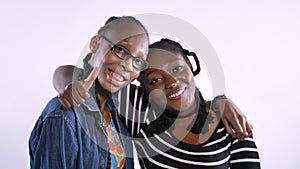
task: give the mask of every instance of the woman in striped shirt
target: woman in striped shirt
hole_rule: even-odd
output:
[[[149,68],[142,72],[139,78],[143,88],[149,96],[141,94],[141,90],[132,86],[129,91],[123,90],[119,94],[119,100],[126,100],[126,97],[131,95],[132,109],[127,104],[120,107],[125,123],[133,135],[136,148],[139,157],[139,161],[142,168],[189,168],[244,169],[255,169],[260,168],[259,157],[255,143],[252,138],[247,138],[242,142],[227,133],[224,125],[220,119],[222,110],[215,108],[208,110],[205,102],[200,92],[195,86],[194,75],[198,74],[200,70],[198,58],[194,57],[198,67],[194,72],[187,55],[196,55],[182,48],[180,44],[168,39],[164,39],[151,45],[147,60],[150,64]],[[223,104],[218,102],[224,101],[223,97],[217,97],[212,104]],[[144,101],[149,99],[151,103],[151,107],[145,107]]]

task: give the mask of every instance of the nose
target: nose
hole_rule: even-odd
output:
[[[172,75],[166,75],[165,79],[166,78],[165,82],[166,80],[166,86],[165,84],[166,89],[170,89],[175,88],[177,87],[179,82],[176,78],[177,77],[173,77]]]
[[[128,72],[132,72],[134,69],[132,64],[133,58],[131,57],[132,58],[125,59],[121,61],[120,65],[124,70]]]

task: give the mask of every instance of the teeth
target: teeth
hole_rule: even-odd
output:
[[[113,73],[113,78],[117,80],[118,81],[124,81],[124,80],[123,76],[120,75],[116,73]]]
[[[182,89],[177,92],[169,96],[169,98],[171,98],[176,97],[180,95],[185,91]]]

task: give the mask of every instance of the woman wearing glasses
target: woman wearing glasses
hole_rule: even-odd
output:
[[[31,168],[79,168],[83,169],[90,168],[133,168],[132,151],[132,143],[129,134],[119,118],[116,106],[116,100],[111,94],[116,92],[138,77],[141,70],[145,69],[148,65],[145,61],[148,52],[149,40],[148,34],[145,28],[139,21],[132,17],[128,16],[122,17],[111,17],[91,40],[90,45],[91,52],[86,56],[85,60],[84,70],[76,73],[82,79],[88,79],[83,86],[92,89],[87,93],[81,95],[87,99],[84,103],[75,108],[65,108],[59,101],[58,97],[51,100],[46,107],[36,123],[29,139],[30,163]],[[90,73],[95,68],[91,76],[87,78]],[[85,86],[90,83],[93,86]],[[97,69],[99,65],[102,70]]]

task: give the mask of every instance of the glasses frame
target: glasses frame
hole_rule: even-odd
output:
[[[141,71],[142,71],[148,68],[149,67],[149,63],[145,60],[138,57],[132,55],[130,51],[125,47],[121,45],[118,45],[113,42],[107,38],[108,37],[101,35],[103,36],[99,36],[101,39],[101,37],[107,41],[111,46],[111,50],[114,54],[116,56],[121,60],[127,60],[131,58],[132,58],[132,65],[136,70]],[[127,56],[124,58],[120,56],[116,53],[117,48],[121,48],[125,51]],[[143,65],[140,67],[142,68],[136,67],[137,66],[133,63],[138,59],[143,61]]]

